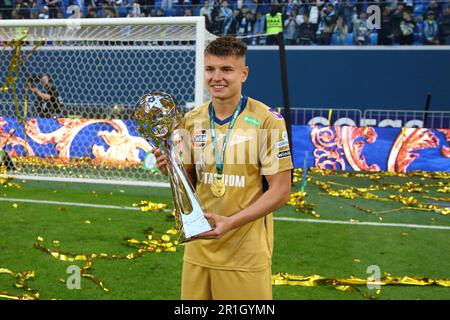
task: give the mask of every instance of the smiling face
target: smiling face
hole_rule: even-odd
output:
[[[212,95],[213,99],[226,100],[240,97],[242,88],[242,84],[246,81],[248,74],[248,68],[245,64],[245,58],[234,55],[224,56],[218,56],[210,54],[205,54],[205,83],[210,94]]]

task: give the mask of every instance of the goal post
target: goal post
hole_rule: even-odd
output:
[[[201,104],[207,99],[204,88],[203,75],[203,53],[206,43],[216,37],[206,31],[204,17],[153,17],[147,18],[42,19],[38,20],[0,20],[0,85],[4,89],[0,94],[0,147],[10,154],[19,168],[18,176],[33,176],[51,180],[102,182],[158,185],[166,179],[153,170],[149,144],[139,136],[130,114],[139,98],[150,91],[164,91],[173,95],[181,106],[188,109]],[[42,93],[56,94],[58,98],[48,102],[30,88],[36,88]],[[45,74],[50,78],[52,88],[41,79]]]

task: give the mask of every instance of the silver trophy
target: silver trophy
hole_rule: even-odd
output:
[[[192,240],[192,237],[204,232],[212,230],[210,223],[204,216],[205,208],[196,194],[183,165],[180,147],[182,144],[172,137],[176,136],[182,116],[181,112],[175,100],[171,95],[161,92],[152,92],[140,98],[137,104],[138,108],[134,113],[134,118],[139,124],[138,130],[143,137],[154,147],[158,148],[168,156],[168,164],[167,168],[170,185],[172,193],[178,232],[180,241],[185,242]]]

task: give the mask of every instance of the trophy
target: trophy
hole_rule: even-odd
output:
[[[204,232],[212,230],[210,223],[204,216],[204,207],[200,200],[194,191],[181,160],[180,149],[181,143],[172,137],[176,136],[182,116],[180,109],[172,96],[166,93],[160,92],[152,92],[140,98],[137,104],[138,109],[134,113],[134,119],[139,123],[138,131],[152,146],[157,148],[164,152],[168,157],[168,161],[167,170],[172,194],[178,233],[180,242],[186,242],[192,240],[194,236]]]

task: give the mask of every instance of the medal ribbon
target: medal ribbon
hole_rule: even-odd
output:
[[[219,154],[217,138],[214,121],[215,115],[213,107],[211,102],[209,106],[210,123],[211,135],[211,139],[213,143],[217,174],[221,177],[223,170],[223,162],[225,154],[226,145],[229,138],[231,132],[234,126],[238,116],[242,109],[247,99],[242,96],[241,97],[240,101],[234,112],[228,128],[225,135],[221,152],[221,154]]]

